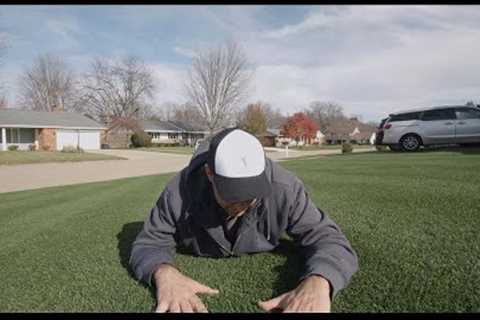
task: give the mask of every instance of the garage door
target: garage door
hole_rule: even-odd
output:
[[[71,146],[75,147],[79,146],[85,150],[96,150],[100,149],[100,132],[95,130],[67,130],[63,129],[61,130],[56,130],[57,139],[57,150],[62,150],[64,146]]]
[[[77,147],[78,143],[78,132],[75,130],[56,130],[56,134],[57,150],[62,150],[64,146],[70,146]]]
[[[96,150],[100,149],[100,132],[98,131],[86,130],[80,130],[80,146],[82,149],[89,150]]]

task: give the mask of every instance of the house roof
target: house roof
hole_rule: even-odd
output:
[[[267,133],[269,133],[276,136],[280,135],[280,132],[281,130],[277,128],[267,128]]]
[[[14,109],[4,109],[0,111],[0,127],[13,127],[36,128],[55,128],[96,129],[105,129],[105,127],[99,123],[79,113],[67,112],[55,112],[33,111]]]
[[[185,131],[194,132],[202,132],[207,131],[207,129],[199,125],[194,125],[190,124],[180,121],[176,121],[170,120],[169,122],[180,128],[184,129]]]
[[[172,121],[150,120],[142,120],[141,123],[145,131],[149,131],[172,132],[179,132],[177,133],[186,132],[202,132],[206,130],[198,126],[188,125],[182,122],[178,121]]]
[[[372,133],[376,131],[375,127],[361,122],[356,119],[340,119],[333,122],[327,129],[325,135],[326,139],[346,139],[349,137],[353,139],[369,139]]]

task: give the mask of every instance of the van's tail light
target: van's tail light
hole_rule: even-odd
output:
[[[384,125],[383,129],[389,129],[393,126],[391,124],[388,124]]]

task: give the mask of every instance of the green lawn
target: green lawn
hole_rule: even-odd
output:
[[[389,153],[338,155],[309,160],[281,162],[304,180],[313,200],[338,223],[359,255],[360,271],[355,274],[349,287],[339,294],[333,305],[334,312],[480,312],[480,306],[480,233],[480,153],[444,152],[422,152],[417,154]],[[79,311],[150,312],[155,303],[151,292],[131,278],[126,268],[131,244],[150,208],[170,175],[161,175],[31,191],[0,194],[0,311]],[[285,241],[277,251],[238,258],[218,259],[194,258],[184,253],[177,255],[177,265],[186,274],[220,291],[220,295],[203,299],[211,312],[257,311],[256,300],[268,298],[293,288],[301,263],[291,242]]]
[[[340,149],[342,148],[341,144],[329,145],[323,144],[325,145],[314,146],[316,145],[300,146],[295,146],[289,147],[289,149],[305,151],[310,151],[330,149]],[[356,149],[373,149],[374,147],[375,146],[369,145],[364,145],[352,144],[353,148]]]
[[[165,153],[182,154],[192,155],[193,153],[193,147],[187,146],[180,146],[176,147],[158,147],[140,148],[136,150],[159,152]]]
[[[124,158],[108,155],[98,154],[85,152],[83,153],[66,153],[62,152],[34,151],[0,151],[0,165],[24,164],[31,163],[59,162],[72,161],[81,161],[104,160],[115,160],[124,159]]]

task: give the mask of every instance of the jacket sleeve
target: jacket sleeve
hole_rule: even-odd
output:
[[[299,245],[305,258],[305,270],[300,280],[312,275],[319,275],[328,280],[331,287],[331,298],[332,300],[341,289],[345,288],[351,277],[358,269],[358,260],[357,255],[340,229],[323,211],[317,208],[311,200],[303,184],[299,179],[295,179],[293,196],[288,219],[287,234]]]
[[[174,216],[171,209],[170,200],[170,194],[166,188],[160,196],[150,213],[145,220],[143,228],[132,245],[132,249],[129,264],[137,279],[138,279],[153,287],[152,278],[153,274],[161,264],[165,263],[174,265],[174,256],[176,252],[176,244],[174,236],[176,229]]]

